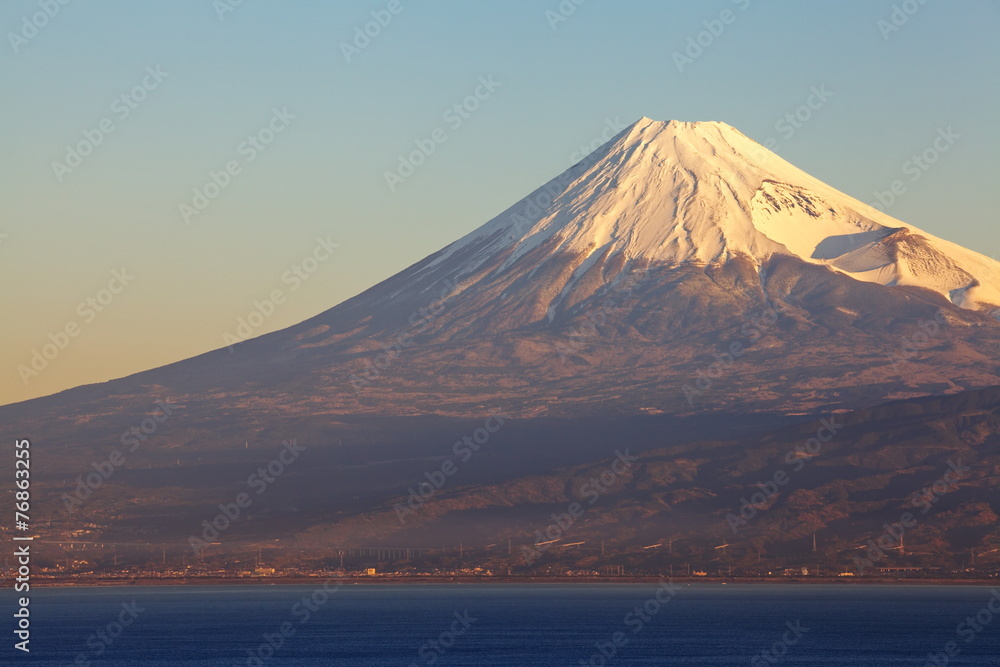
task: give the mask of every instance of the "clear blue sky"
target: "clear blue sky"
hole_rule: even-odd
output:
[[[879,0],[675,2],[588,0],[558,24],[559,0],[489,2],[400,0],[390,23],[348,62],[341,47],[391,2],[244,1],[221,17],[218,7],[236,0],[69,1],[35,33],[23,23],[42,10],[37,0],[8,0],[0,6],[0,81],[4,94],[1,173],[4,212],[0,227],[4,343],[0,368],[0,402],[9,402],[149,368],[222,346],[224,334],[275,288],[288,297],[254,333],[279,329],[327,309],[472,230],[568,166],[579,148],[600,136],[608,119],[629,123],[639,118],[725,121],[761,142],[774,137],[784,158],[868,203],[899,178],[908,186],[890,212],[898,218],[991,256],[1000,252],[995,200],[1000,149],[1000,5],[992,0],[929,1],[891,33],[878,23],[891,20],[894,2]],[[447,139],[392,193],[383,175],[439,127]],[[240,170],[204,210],[186,225],[178,208],[231,160]],[[71,322],[81,330],[26,386],[16,368]],[[940,127],[961,136],[916,182],[904,171],[906,160],[932,146]],[[319,235],[341,245],[297,290],[282,276],[315,249]],[[833,93],[791,137],[775,124],[808,100],[813,86]],[[457,128],[443,113],[476,91],[481,76],[500,84]],[[52,167],[66,161],[66,146],[93,136],[104,120],[114,127],[71,172]],[[100,295],[123,266],[135,277],[92,318],[78,304]],[[702,36],[705,51],[680,71],[673,56],[706,29],[705,20],[722,33]],[[260,151],[240,144],[272,122],[282,130]],[[118,99],[144,83],[140,101]],[[271,120],[275,107],[295,118]]]

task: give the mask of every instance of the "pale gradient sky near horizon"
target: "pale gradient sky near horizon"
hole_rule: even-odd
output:
[[[25,39],[14,38],[40,9],[39,0],[10,0],[0,5],[2,110],[0,256],[5,320],[0,362],[0,405],[165,365],[224,345],[223,336],[276,288],[287,298],[254,334],[281,329],[332,307],[468,233],[571,165],[580,147],[599,137],[610,119],[629,124],[640,118],[725,121],[760,142],[774,137],[781,157],[869,204],[898,178],[908,186],[889,213],[924,230],[996,258],[1000,250],[995,202],[1000,144],[1000,3],[993,0],[929,1],[890,34],[879,29],[903,0],[670,2],[587,0],[554,29],[546,12],[559,12],[560,0],[475,2],[399,0],[402,10],[348,63],[341,49],[389,0],[334,3],[245,0],[221,18],[211,0],[70,2]],[[383,175],[437,127],[448,137],[393,193]],[[232,159],[242,171],[187,225],[178,208]],[[80,329],[37,375],[24,382],[18,372],[56,333],[75,323]],[[673,56],[728,9],[732,19],[695,60],[679,71]],[[915,183],[906,161],[931,147],[943,127],[961,137]],[[297,290],[285,274],[313,251],[320,236],[340,245]],[[72,171],[57,176],[52,165],[105,121],[114,127]],[[458,127],[443,113],[475,91],[481,76],[500,84]],[[807,101],[813,86],[833,93],[792,136],[776,123]],[[293,115],[251,162],[242,141],[267,126],[276,107]],[[123,267],[134,277],[92,320],[87,305]],[[116,100],[144,82],[148,88],[129,110]]]

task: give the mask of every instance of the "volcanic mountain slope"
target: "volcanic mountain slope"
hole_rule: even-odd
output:
[[[918,519],[905,536],[911,550],[946,561],[952,553],[997,551],[1000,540],[1000,387],[947,396],[913,399],[805,421],[735,438],[706,439],[649,449],[641,437],[632,439],[639,447],[623,447],[620,440],[604,440],[605,459],[491,484],[453,482],[423,500],[411,488],[360,515],[347,514],[298,536],[304,543],[340,543],[352,539],[367,543],[404,544],[462,534],[470,543],[498,542],[508,538],[518,545],[535,544],[535,530],[545,531],[574,502],[585,511],[561,531],[560,542],[598,544],[602,541],[634,549],[669,539],[677,543],[678,553],[709,555],[717,545],[732,542],[734,554],[751,559],[761,549],[770,554],[788,552],[807,553],[809,537],[819,534],[832,559],[848,565],[856,545],[878,537],[907,510]],[[670,429],[652,418],[646,425],[650,431]],[[596,481],[609,470],[616,472],[602,485]],[[564,557],[560,548],[549,555]]]
[[[971,550],[991,557],[984,564],[1000,564],[1000,386],[948,396],[911,399],[835,415],[793,419],[713,416],[709,419],[645,416],[506,420],[474,450],[460,447],[485,421],[444,418],[347,419],[328,426],[343,444],[311,445],[215,540],[212,556],[235,558],[262,543],[285,554],[308,548],[375,546],[437,548],[444,544],[477,548],[510,540],[515,550],[507,565],[564,566],[609,547],[607,563],[657,570],[687,562],[702,566],[718,558],[717,546],[728,543],[732,563],[757,564],[761,551],[771,564],[811,557],[810,538],[817,534],[826,566],[850,567],[855,551],[909,511],[918,520],[905,534],[911,558],[888,561],[909,566],[957,564]],[[35,519],[46,538],[46,558],[62,561],[54,545],[67,542],[131,544],[159,556],[161,544],[175,557],[190,553],[190,537],[202,535],[203,523],[248,486],[246,480],[276,456],[280,438],[311,427],[286,424],[265,434],[266,446],[193,451],[186,443],[197,437],[178,415],[171,417],[98,488],[78,494],[80,475],[96,475],[89,462],[111,460],[106,448],[34,439],[32,498]],[[574,502],[585,510],[549,537],[556,516],[563,516]],[[673,556],[643,548],[670,541]],[[583,542],[585,554],[568,547]]]

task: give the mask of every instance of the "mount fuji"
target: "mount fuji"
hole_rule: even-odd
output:
[[[157,369],[0,408],[0,417],[13,434],[29,434],[40,443],[34,455],[54,508],[64,481],[117,445],[123,430],[153,415],[160,400],[177,409],[114,479],[121,492],[109,506],[91,504],[92,511],[132,516],[130,502],[147,509],[177,491],[173,521],[202,501],[209,508],[232,469],[268,456],[268,448],[292,436],[315,452],[298,488],[268,493],[269,502],[309,509],[294,519],[275,518],[290,530],[307,530],[332,510],[366,514],[419,477],[461,434],[499,413],[510,423],[492,442],[505,449],[481,457],[490,465],[464,480],[486,487],[558,467],[592,463],[608,453],[607,441],[657,444],[733,436],[741,428],[785,425],[816,417],[866,410],[894,401],[952,398],[970,416],[994,398],[961,398],[1000,384],[1000,263],[901,222],[816,180],[723,122],[658,122],[643,117],[580,162],[469,234],[349,300],[294,326]]]

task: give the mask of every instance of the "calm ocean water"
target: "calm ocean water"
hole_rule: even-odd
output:
[[[1000,665],[1000,620],[990,609],[990,587],[803,585],[695,585],[659,590],[656,585],[493,585],[345,585],[331,594],[313,586],[133,587],[32,590],[32,654],[22,659],[12,647],[11,633],[0,654],[0,664],[64,665],[195,666],[270,665],[276,666],[547,665],[926,665],[929,654],[953,652],[944,665]],[[1,596],[9,626],[14,604],[9,589]],[[1000,591],[992,607],[1000,610]]]

